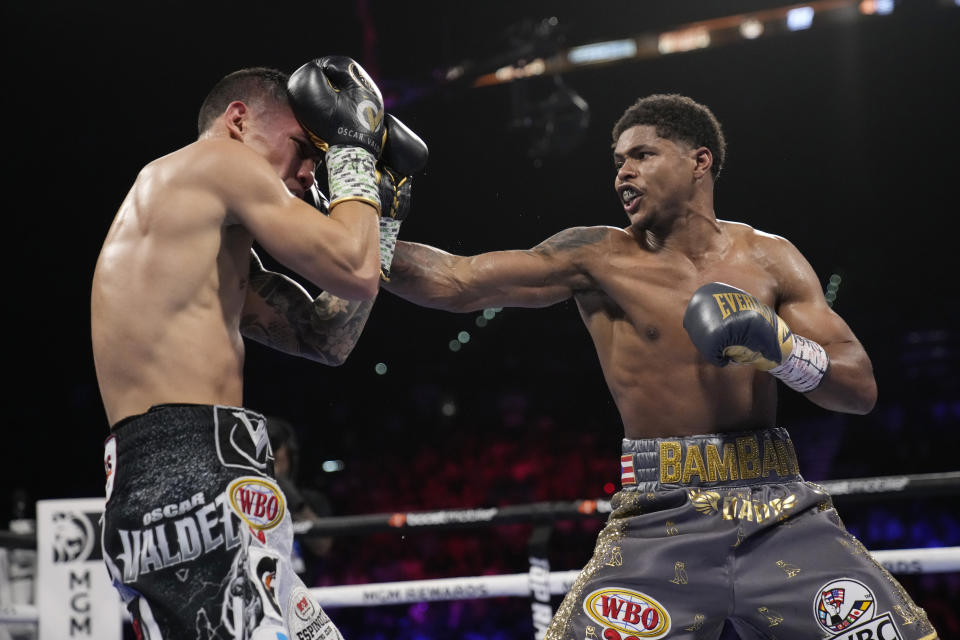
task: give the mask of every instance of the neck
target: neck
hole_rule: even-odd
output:
[[[672,212],[653,212],[632,226],[631,231],[641,245],[647,250],[656,251],[667,249],[678,251],[694,259],[715,250],[723,238],[723,230],[711,206],[697,206],[692,203],[685,206],[680,210]]]

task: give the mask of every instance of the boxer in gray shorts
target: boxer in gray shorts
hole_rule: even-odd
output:
[[[716,216],[713,192],[725,160],[726,140],[719,122],[708,107],[680,94],[652,94],[630,105],[613,127],[614,192],[629,221],[629,226],[569,226],[528,250],[502,250],[461,257],[425,244],[398,242],[387,290],[417,304],[460,313],[495,307],[544,307],[572,299],[592,340],[602,372],[623,423],[626,461],[631,468],[592,562],[550,625],[537,633],[549,640],[664,638],[716,639],[728,617],[746,638],[877,640],[937,637],[925,615],[843,530],[827,496],[802,481],[785,433],[775,428],[780,383],[825,410],[864,415],[876,406],[877,388],[870,359],[850,327],[827,303],[815,270],[788,239]],[[545,211],[545,221],[601,214],[603,203],[587,209],[574,195],[575,211]],[[567,345],[551,345],[547,358],[561,358]]]
[[[547,638],[630,640],[637,638],[715,638],[728,618],[741,638],[887,640],[935,636],[924,615],[895,580],[844,527],[829,497],[820,487],[801,478],[791,439],[783,428],[756,431],[659,439],[623,440],[621,490],[612,499],[613,512],[600,535],[593,556],[563,600]]]

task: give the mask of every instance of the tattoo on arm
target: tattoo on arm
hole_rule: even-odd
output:
[[[577,227],[564,230],[545,240],[531,250],[545,255],[552,255],[596,243],[608,236],[609,230],[602,227]]]
[[[325,292],[313,300],[300,285],[280,274],[264,271],[251,274],[250,283],[251,293],[258,295],[272,311],[271,317],[265,318],[253,313],[244,315],[241,326],[242,334],[284,352],[309,358],[330,365],[342,364],[355,346],[370,313],[374,300],[348,301]]]

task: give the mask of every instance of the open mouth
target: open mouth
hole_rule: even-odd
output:
[[[643,194],[632,186],[625,186],[618,190],[619,195],[622,203],[627,212],[630,213],[634,212],[639,205],[642,195]]]

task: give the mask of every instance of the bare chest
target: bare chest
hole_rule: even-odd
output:
[[[595,289],[578,294],[577,301],[583,319],[591,333],[600,338],[613,331],[639,345],[662,345],[691,346],[682,327],[682,318],[688,302],[698,287],[709,282],[723,282],[747,291],[771,306],[775,304],[776,282],[774,277],[762,266],[742,256],[729,256],[722,260],[698,265],[688,260],[666,258],[661,260],[642,257],[621,256],[609,258],[608,264],[593,277],[598,285]]]

